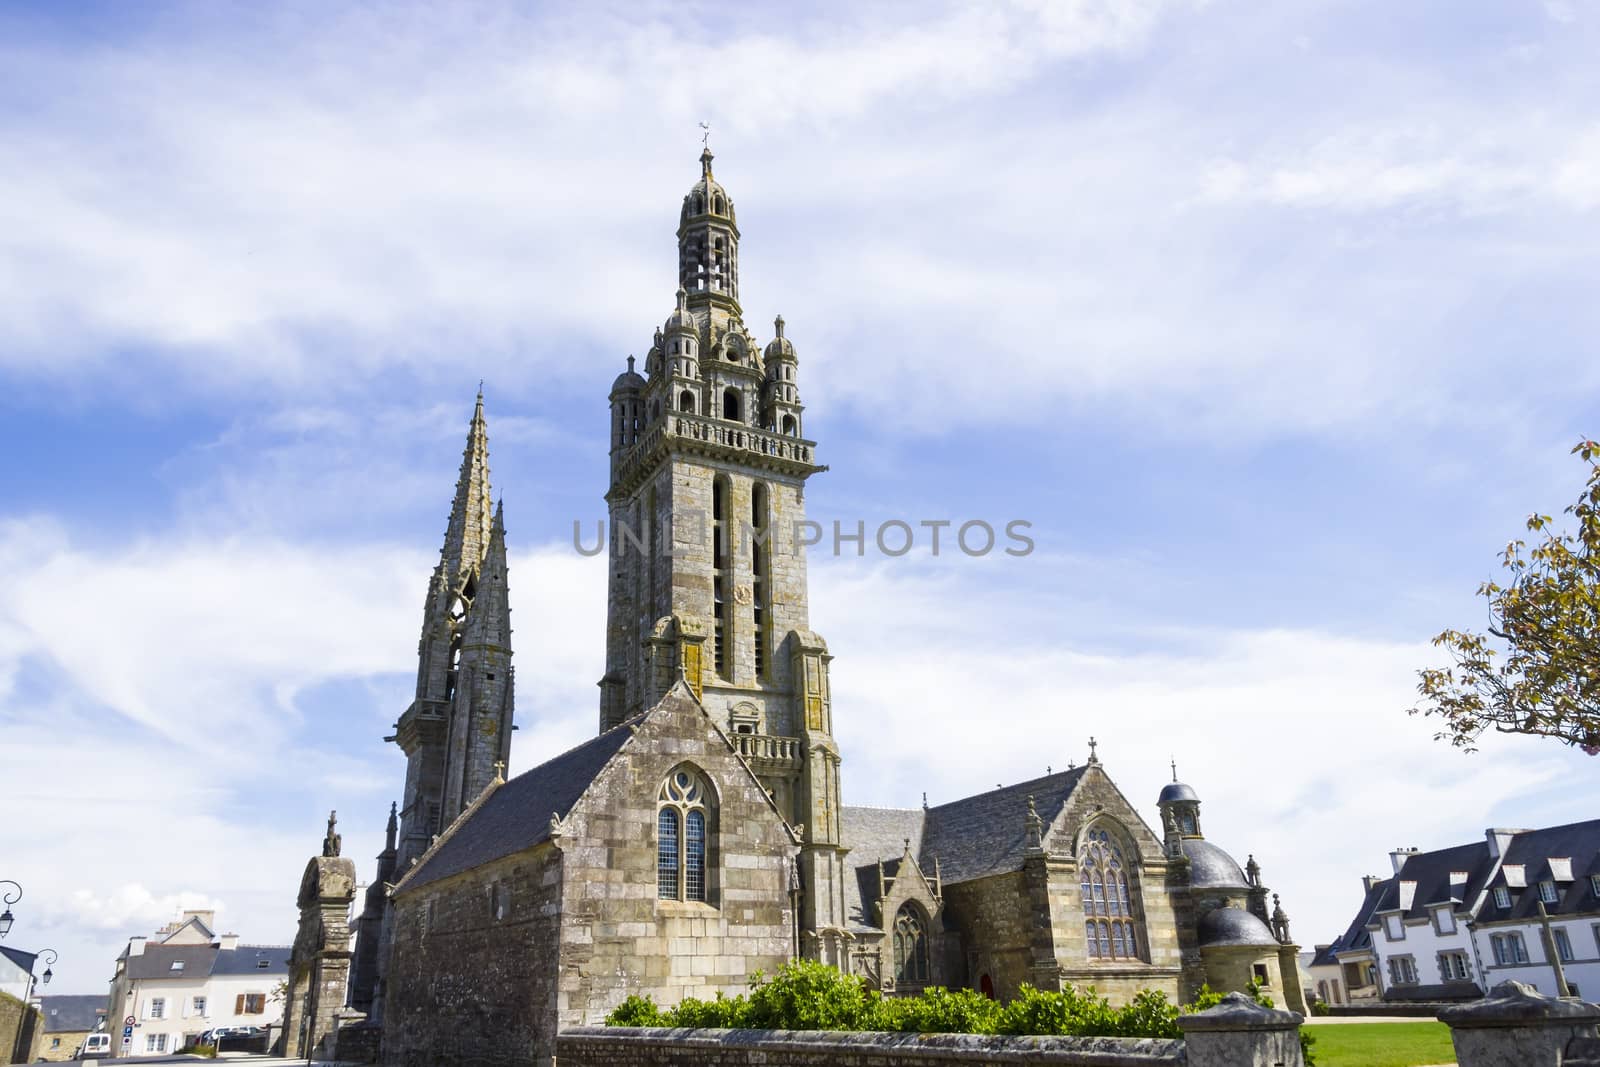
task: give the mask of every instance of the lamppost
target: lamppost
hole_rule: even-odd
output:
[[[8,885],[14,887],[15,891],[6,890],[0,897],[5,905],[5,910],[0,916],[0,938],[4,938],[9,933],[14,921],[14,917],[8,906],[20,900],[23,894],[22,888],[19,883],[8,879],[0,879],[0,886]]]
[[[49,958],[45,960],[46,964],[46,968],[41,978],[42,983],[48,985],[53,977],[53,972],[51,969],[52,964],[58,961],[58,954],[53,949],[45,949],[36,955]]]

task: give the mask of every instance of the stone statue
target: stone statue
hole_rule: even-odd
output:
[[[322,856],[330,858],[339,857],[341,853],[341,837],[336,831],[336,811],[330,811],[326,835],[323,845]]]

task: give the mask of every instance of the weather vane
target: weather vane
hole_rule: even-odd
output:
[[[711,127],[709,123],[703,121],[698,123],[699,126],[704,132],[702,139],[704,148],[709,151],[709,138]]]

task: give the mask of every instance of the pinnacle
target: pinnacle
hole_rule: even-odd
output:
[[[464,453],[441,558],[449,582],[453,585],[476,567],[486,551],[491,527],[490,492],[487,435],[481,383]]]

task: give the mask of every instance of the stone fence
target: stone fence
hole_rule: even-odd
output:
[[[1044,1064],[1101,1067],[1304,1067],[1297,1034],[1301,1016],[1262,1008],[1237,993],[1212,1010],[1180,1019],[1186,1037],[1182,1040],[1097,1037],[1020,1037],[956,1034],[584,1027],[562,1031],[557,1040],[557,1067],[1015,1067]]]
[[[1592,1004],[1544,997],[1533,987],[1519,982],[1505,982],[1495,986],[1488,997],[1440,1010],[1439,1019],[1451,1027],[1452,1039],[1460,1067],[1600,1067],[1600,1040],[1597,1036],[1600,1008]]]

